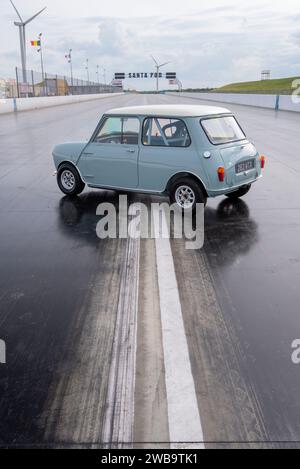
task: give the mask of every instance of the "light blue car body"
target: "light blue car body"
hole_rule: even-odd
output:
[[[234,192],[241,187],[252,183],[261,177],[261,166],[258,153],[253,144],[248,141],[246,137],[239,141],[216,145],[210,141],[201,124],[201,120],[232,115],[229,110],[212,106],[182,105],[171,105],[163,106],[157,105],[115,109],[107,112],[103,115],[91,139],[87,142],[77,142],[58,145],[53,149],[54,164],[57,170],[61,164],[68,162],[76,167],[84,183],[94,188],[119,189],[129,191],[158,194],[163,194],[167,192],[170,182],[178,176],[190,176],[197,180],[209,198]],[[179,119],[184,122],[188,130],[191,141],[190,145],[186,147],[162,146],[147,146],[142,143],[142,131],[144,120],[149,117]],[[93,141],[106,118],[111,117],[137,117],[140,122],[138,145],[125,144],[119,145],[114,145],[110,143],[97,143]],[[237,173],[236,165],[250,159],[255,159],[254,167],[247,171]],[[225,180],[221,183],[218,176],[218,167],[225,167]]]

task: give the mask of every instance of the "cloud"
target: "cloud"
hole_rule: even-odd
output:
[[[275,3],[267,0],[262,4],[255,0],[221,4],[214,0],[211,7],[203,8],[195,1],[186,2],[186,9],[177,15],[177,0],[168,3],[173,5],[168,14],[153,16],[136,16],[132,13],[124,17],[99,15],[99,7],[94,9],[96,15],[92,16],[88,7],[89,17],[71,16],[79,7],[79,0],[73,0],[73,8],[69,16],[51,14],[42,16],[38,22],[28,26],[27,39],[34,38],[40,31],[44,31],[44,47],[45,67],[49,73],[69,74],[69,67],[64,55],[69,48],[73,48],[73,61],[74,75],[82,79],[86,77],[86,59],[89,58],[90,77],[95,80],[96,64],[104,66],[107,70],[107,76],[111,79],[115,71],[134,72],[153,71],[153,63],[149,54],[157,56],[158,60],[173,62],[168,68],[176,71],[184,86],[215,86],[235,81],[258,79],[262,68],[271,68],[273,76],[286,76],[298,73],[300,38],[299,23],[295,19],[300,17],[300,8],[292,10],[290,6],[291,0],[286,0],[281,10],[275,9]],[[3,31],[7,39],[5,44],[0,45],[0,75],[13,75],[14,65],[19,62],[19,48],[17,31],[12,22],[3,22]],[[28,67],[39,70],[39,54],[28,46]],[[136,80],[127,83],[135,87],[149,89],[155,87],[153,81]],[[115,0],[114,10],[119,11],[117,5],[119,0]],[[159,13],[158,9],[153,7],[153,13]],[[193,9],[187,7],[193,3]]]
[[[99,53],[104,54],[107,56],[121,56],[126,53],[126,48],[130,46],[132,35],[136,40],[136,36],[130,32],[128,27],[124,21],[107,18],[102,18],[99,22]]]

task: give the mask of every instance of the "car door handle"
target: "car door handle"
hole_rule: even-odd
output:
[[[83,152],[83,155],[92,155],[95,153],[89,152]]]
[[[134,149],[127,149],[127,152],[130,153],[135,153],[136,150]]]

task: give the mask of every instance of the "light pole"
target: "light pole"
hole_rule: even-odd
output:
[[[72,58],[72,49],[69,49],[69,53],[65,55],[65,58],[68,59],[68,63],[70,64],[71,82],[72,90],[72,95],[73,93],[73,75]]]
[[[44,73],[43,55],[42,46],[42,42],[41,37],[42,39],[42,34],[41,32],[38,36],[39,49],[37,49],[37,52],[40,53],[41,66],[42,80],[44,92],[44,94],[46,94],[45,91],[47,91],[47,86]]]
[[[25,28],[28,23],[29,23],[39,15],[46,9],[46,7],[41,10],[33,16],[26,21],[23,21],[21,16],[17,9],[12,1],[13,0],[10,0],[10,1],[20,20],[19,22],[14,22],[15,25],[19,27],[20,45],[21,56],[22,72],[23,83],[27,83],[26,59],[26,33]]]
[[[106,68],[102,67],[103,69],[103,75],[104,83],[106,86]]]
[[[72,49],[69,49],[69,62],[70,66],[71,78],[71,85],[73,89],[73,70],[72,55]]]
[[[86,59],[86,65],[87,77],[88,85],[89,83],[89,59]]]
[[[101,93],[101,87],[100,83],[99,68],[100,68],[98,64],[97,66],[97,68],[96,72],[98,85],[99,89],[99,93]]]
[[[151,55],[151,57],[153,60],[155,64],[156,70],[156,90],[158,93],[159,89],[159,77],[160,69],[165,66],[171,63],[172,62],[161,63],[163,64],[158,64],[158,63],[155,58]]]
[[[44,69],[43,58],[42,43],[41,36],[42,38],[42,34],[41,32],[38,36],[39,40],[39,49],[37,49],[37,53],[38,52],[40,53],[41,65],[42,80],[44,81]]]

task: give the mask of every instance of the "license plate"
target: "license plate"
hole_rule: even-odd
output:
[[[254,169],[255,165],[255,161],[256,160],[253,159],[249,160],[236,164],[236,172],[237,174],[243,172],[250,171],[248,170]]]

